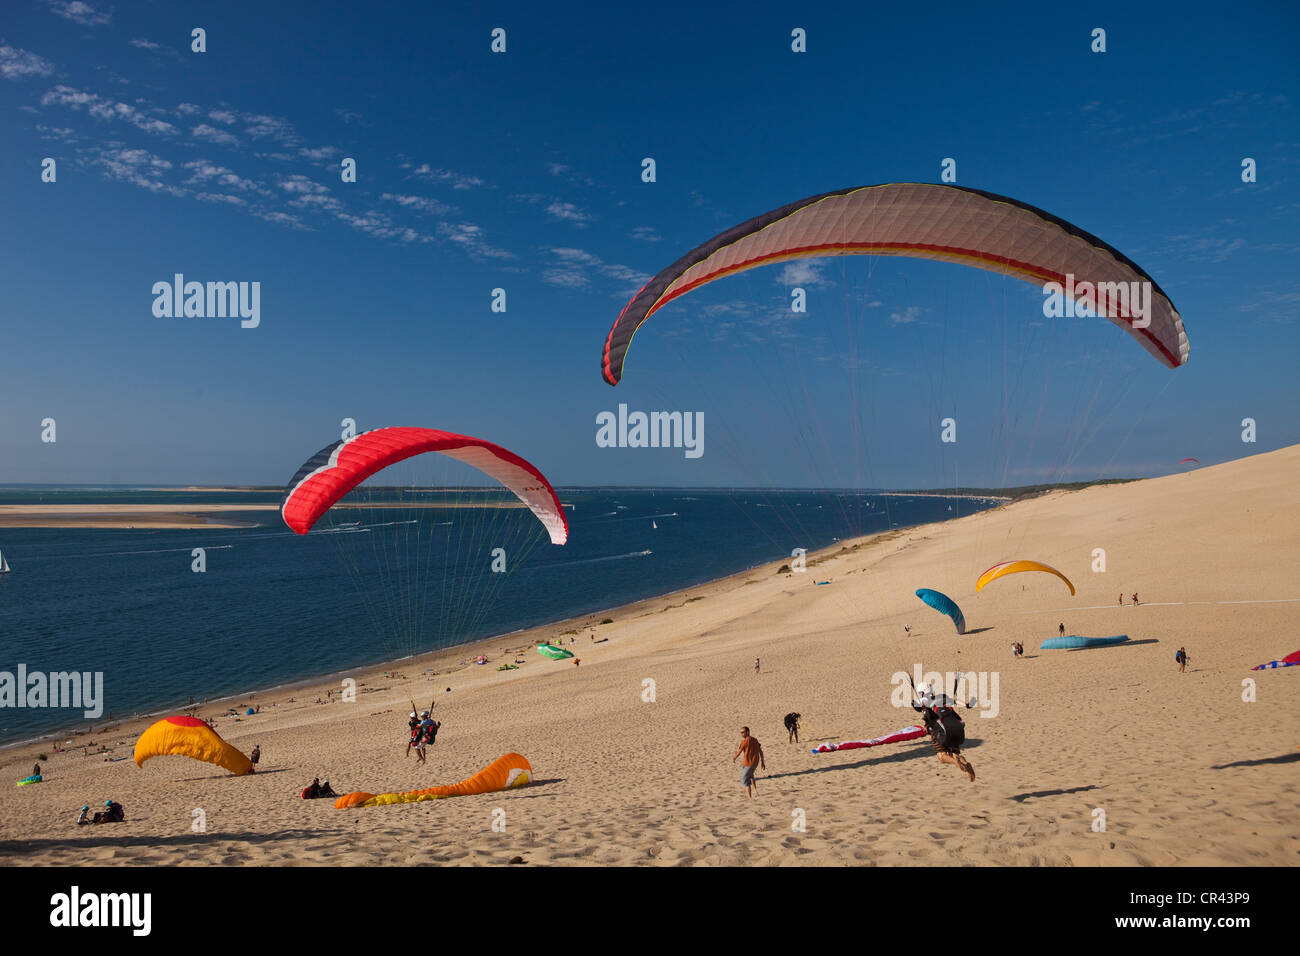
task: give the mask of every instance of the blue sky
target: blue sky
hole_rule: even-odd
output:
[[[1297,122],[1299,12],[1287,2],[1224,15],[1214,4],[1177,4],[1134,13],[1125,3],[1045,13],[1040,5],[984,7],[762,4],[658,4],[609,9],[534,4],[361,6],[10,1],[0,17],[0,383],[0,482],[282,483],[351,416],[362,426],[422,424],[491,438],[532,460],[557,484],[936,487],[1168,473],[1182,457],[1219,461],[1300,442],[1300,391],[1295,374],[1300,314],[1300,126]],[[1192,346],[1190,364],[1170,372],[1106,321],[1044,327],[1036,288],[959,266],[857,257],[759,269],[694,293],[657,313],[639,333],[617,390],[601,382],[597,358],[611,321],[645,279],[715,232],[788,201],[847,185],[937,180],[944,157],[957,159],[958,183],[1023,199],[1102,237],[1144,266],[1180,308]],[[707,452],[597,448],[595,415],[622,402],[634,409],[703,411]],[[188,279],[261,282],[261,326],[250,330],[229,319],[155,318],[151,286],[180,272]],[[791,283],[809,288],[809,314],[794,318],[785,305]],[[939,444],[939,419],[957,418],[958,444]],[[341,158],[357,159],[358,182],[340,182]],[[1107,29],[1107,53],[1089,52],[1092,28]],[[58,443],[40,443],[40,421],[57,420]],[[792,28],[807,30],[808,53],[790,52]],[[1259,182],[1241,183],[1242,158],[1257,160]],[[1241,443],[1242,418],[1257,420],[1258,443]],[[40,182],[42,158],[57,160],[57,183]],[[193,27],[206,29],[207,53],[189,51]],[[492,28],[506,29],[507,53],[490,52]],[[495,287],[508,291],[504,315],[489,310]],[[657,160],[657,182],[640,181],[645,156]]]

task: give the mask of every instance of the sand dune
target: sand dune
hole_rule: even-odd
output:
[[[264,713],[218,727],[236,747],[262,746],[264,771],[241,779],[181,758],[159,758],[142,769],[75,751],[46,761],[48,782],[11,792],[0,822],[0,860],[25,864],[494,864],[519,855],[532,864],[706,865],[715,864],[1296,864],[1300,858],[1294,818],[1300,801],[1300,668],[1252,673],[1251,666],[1300,648],[1300,446],[1167,478],[1051,494],[944,524],[892,532],[825,555],[804,575],[777,574],[775,565],[701,587],[594,617],[482,643],[488,656],[575,629],[581,666],[537,659],[510,673],[458,665],[478,648],[401,664],[407,679],[360,671],[357,703],[312,704],[328,685],[257,696]],[[974,671],[996,680],[996,717],[965,713],[976,783],[937,761],[924,741],[822,755],[809,753],[814,742],[883,734],[913,722],[913,711],[891,704],[893,675],[922,671]],[[314,775],[328,776],[338,791],[409,789],[460,780],[511,749],[530,758],[539,782],[511,793],[348,811],[297,796]],[[403,756],[409,700],[435,697],[443,729],[424,769]],[[1048,562],[1073,579],[1076,598],[1052,576],[1026,574],[999,580],[975,596],[975,577],[993,563],[1019,556]],[[763,742],[768,762],[755,799],[746,798],[732,756],[743,723]],[[963,636],[912,595],[917,586],[940,589],[961,603],[973,633]],[[1061,622],[1072,635],[1129,634],[1125,645],[1081,651],[1039,651]],[[92,829],[72,825],[78,807],[110,796],[127,805],[128,823]],[[90,737],[127,756],[137,728],[124,727]],[[804,743],[788,745],[780,717],[792,709],[804,714]],[[27,774],[37,748],[25,746],[4,755],[11,777]],[[1192,655],[1186,674],[1173,661],[1180,644]],[[495,808],[506,810],[505,832],[491,829]],[[1095,549],[1105,549],[1106,571],[1092,571]],[[207,832],[192,832],[195,809],[204,812]],[[1026,659],[1012,660],[1009,644],[1025,644]]]

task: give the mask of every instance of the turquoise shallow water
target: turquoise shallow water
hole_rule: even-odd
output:
[[[732,491],[664,489],[559,489],[571,524],[568,545],[550,547],[539,524],[523,509],[490,526],[481,509],[341,513],[337,524],[305,537],[288,532],[273,511],[232,512],[225,516],[259,525],[235,530],[0,529],[0,546],[14,570],[0,577],[0,671],[103,671],[106,720],[273,685],[572,617],[686,587],[788,556],[793,548],[817,549],[848,537],[956,517],[994,504],[964,499],[802,491]],[[0,488],[0,503],[278,503],[279,492],[165,493],[119,489],[44,490]],[[86,722],[79,710],[2,707],[0,711],[0,741],[7,742]],[[511,535],[513,563],[505,575],[482,574],[501,535]],[[206,548],[206,572],[193,573],[191,550]]]

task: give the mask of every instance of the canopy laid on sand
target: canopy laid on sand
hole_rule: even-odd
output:
[[[812,750],[814,754],[873,747],[881,745],[910,740],[925,736],[926,732],[924,727],[920,725],[914,725],[895,732],[867,740],[851,740],[838,743],[824,744]]]
[[[1033,571],[1046,572],[1054,575],[1061,579],[1068,587],[1071,595],[1075,595],[1075,588],[1066,576],[1054,568],[1036,561],[1028,560],[1015,560],[997,564],[985,571],[979,578],[976,585],[977,593],[994,580],[1009,574]]]
[[[163,718],[147,728],[137,740],[134,751],[134,760],[138,767],[151,758],[164,755],[179,755],[216,764],[236,775],[243,775],[252,772],[253,767],[248,757],[225,741],[203,721],[194,717],[180,715]]]
[[[439,786],[421,790],[376,795],[364,792],[353,792],[339,798],[335,803],[335,808],[367,807],[424,801],[464,795],[476,795],[524,786],[532,781],[533,771],[527,759],[514,752],[504,755],[479,772],[455,785]]]
[[[930,607],[951,618],[956,628],[958,634],[964,634],[966,625],[964,616],[957,604],[948,597],[942,593],[931,589],[922,588],[915,592],[916,596]]]
[[[536,649],[540,653],[549,658],[556,660],[568,659],[575,656],[572,652],[550,644],[539,644]]]
[[[1041,650],[1060,649],[1074,649],[1107,646],[1127,642],[1129,636],[1123,635],[1096,637],[1067,635],[1048,639],[1041,646]]]
[[[922,183],[895,183],[843,189],[802,199],[740,223],[696,247],[653,276],[628,303],[610,328],[602,353],[602,376],[611,385],[617,385],[623,374],[625,355],[637,330],[659,308],[700,286],[753,268],[796,259],[848,255],[899,256],[943,261],[970,266],[1054,289],[1125,330],[1161,363],[1173,369],[1187,362],[1189,345],[1180,314],[1154,280],[1128,257],[1095,236],[1036,207],[1003,196],[953,185]]]
[[[1251,669],[1255,670],[1272,669],[1294,666],[1300,666],[1300,651],[1297,651],[1281,659],[1262,664]]]

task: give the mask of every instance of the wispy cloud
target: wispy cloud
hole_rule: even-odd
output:
[[[112,180],[128,183],[156,193],[163,193],[179,197],[185,195],[185,190],[168,183],[164,179],[173,167],[171,162],[144,149],[116,147],[107,149],[100,153],[95,163],[102,168],[106,177]]]
[[[589,214],[579,209],[575,204],[568,202],[562,202],[557,200],[550,203],[546,208],[546,212],[555,219],[568,222],[581,227],[585,226],[592,218]]]
[[[486,241],[484,231],[480,226],[466,222],[455,223],[443,222],[438,224],[437,230],[439,237],[460,248],[473,257],[478,258],[503,259],[513,259],[517,258],[512,252],[492,246]]]
[[[84,26],[96,26],[108,24],[111,20],[111,13],[105,12],[102,8],[98,10],[82,0],[44,0],[45,5],[54,13],[63,18]]]
[[[776,279],[778,283],[790,287],[814,287],[832,284],[821,274],[825,264],[820,260],[812,259],[801,259],[787,262],[777,274]]]
[[[409,170],[411,176],[435,183],[449,185],[454,189],[463,190],[481,187],[485,185],[484,180],[475,176],[457,173],[449,170],[432,167],[427,164],[422,164],[417,167],[410,164],[403,164],[401,168]]]
[[[32,76],[41,77],[53,74],[53,66],[49,61],[32,52],[6,45],[0,45],[0,77],[11,80],[21,80]]]
[[[179,132],[175,126],[130,104],[60,84],[45,94],[41,100],[41,106],[61,106],[77,111],[84,110],[97,119],[105,122],[122,121],[153,135],[171,135]]]
[[[616,280],[620,285],[617,291],[618,296],[631,295],[648,281],[649,275],[627,266],[606,262],[599,257],[585,250],[568,247],[559,247],[548,250],[554,261],[543,272],[543,281],[555,286],[572,289],[588,288],[597,277]]]
[[[404,194],[385,193],[380,196],[382,200],[396,203],[405,208],[429,215],[438,216],[450,215],[456,208],[431,198]]]
[[[912,324],[920,321],[921,317],[921,311],[920,307],[914,306],[909,306],[902,310],[890,314],[890,324],[894,326]]]
[[[232,147],[238,145],[239,141],[237,137],[225,130],[218,129],[207,124],[200,124],[191,131],[191,135],[195,138],[203,141]]]

